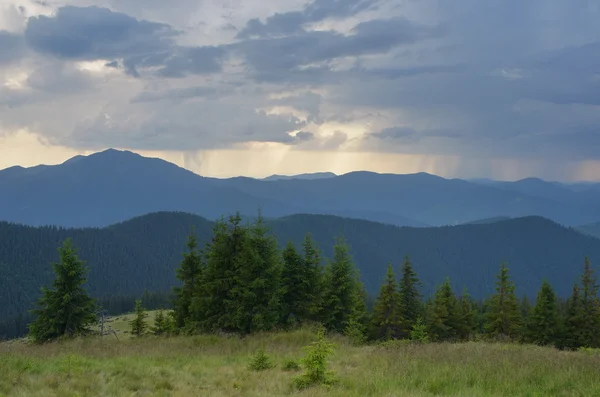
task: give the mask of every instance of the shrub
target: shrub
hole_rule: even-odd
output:
[[[248,369],[255,371],[260,371],[269,369],[275,367],[271,359],[266,353],[264,349],[259,349],[252,357],[248,365]]]
[[[300,365],[296,360],[290,359],[285,362],[282,367],[284,371],[297,371],[301,369]]]
[[[310,345],[305,347],[307,354],[301,361],[305,370],[304,373],[294,378],[293,383],[299,389],[304,389],[312,385],[318,384],[331,385],[336,382],[335,373],[327,370],[327,359],[334,351],[334,346],[325,340],[324,335],[324,329],[318,331],[318,340]]]

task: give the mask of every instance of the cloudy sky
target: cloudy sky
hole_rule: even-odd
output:
[[[448,177],[490,177],[509,180],[533,175],[556,180],[600,180],[600,2],[593,0],[167,0],[0,0],[0,167],[59,163],[74,155],[90,153],[112,147],[164,158],[201,174],[214,176],[283,174],[322,171],[345,172],[362,169],[402,173],[425,171]]]

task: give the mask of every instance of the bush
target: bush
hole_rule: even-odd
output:
[[[285,362],[282,367],[284,371],[297,371],[301,369],[300,365],[296,360],[290,359]]]
[[[352,320],[346,327],[344,331],[344,335],[350,338],[351,341],[354,346],[360,346],[365,344],[367,339],[364,332],[363,327],[358,323]]]
[[[417,320],[413,326],[409,336],[411,340],[423,343],[429,343],[429,337],[427,331],[427,327],[424,323],[422,318],[418,316]]]
[[[305,372],[292,380],[297,389],[304,389],[312,385],[318,384],[331,385],[336,382],[335,373],[327,370],[327,359],[334,351],[334,346],[325,340],[324,335],[324,330],[320,329],[318,335],[318,340],[310,345],[304,348],[308,354],[301,360],[305,370]]]
[[[248,365],[248,369],[255,371],[260,371],[269,369],[275,367],[270,357],[266,353],[264,349],[259,349],[252,357]]]

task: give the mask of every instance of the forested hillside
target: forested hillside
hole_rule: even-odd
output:
[[[507,261],[519,292],[534,296],[543,276],[554,286],[559,296],[568,296],[579,273],[583,257],[587,254],[595,267],[600,263],[600,239],[586,236],[542,218],[532,217],[508,220],[489,224],[431,228],[398,227],[366,221],[329,216],[309,215],[295,215],[268,222],[282,247],[289,239],[298,245],[309,231],[327,258],[331,257],[335,236],[345,236],[369,294],[375,294],[384,276],[388,261],[398,268],[405,255],[409,255],[423,283],[423,292],[428,294],[449,275],[455,289],[468,288],[473,297],[486,297],[493,289],[494,278],[500,262]],[[141,294],[145,291],[167,291],[176,284],[175,269],[180,262],[190,228],[194,226],[201,246],[211,237],[213,223],[197,216],[181,213],[155,213],[102,229],[66,229],[51,227],[28,227],[0,222],[0,317],[14,316],[31,308],[31,303],[38,297],[41,286],[49,283],[52,278],[51,262],[57,261],[57,248],[63,240],[70,237],[90,269],[88,289],[93,296]]]

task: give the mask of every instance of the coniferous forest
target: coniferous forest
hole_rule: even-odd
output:
[[[173,292],[172,311],[156,320],[155,333],[166,334],[223,333],[246,335],[262,331],[287,330],[306,324],[320,323],[328,331],[347,335],[357,343],[397,339],[409,339],[422,342],[463,341],[478,339],[502,340],[552,346],[562,349],[600,348],[600,302],[597,279],[588,259],[582,257],[580,278],[574,281],[572,293],[568,299],[559,299],[552,287],[542,276],[537,296],[518,299],[509,269],[505,263],[498,264],[494,294],[479,301],[472,299],[467,290],[453,291],[449,274],[436,288],[434,294],[423,295],[418,273],[408,254],[397,269],[389,262],[386,273],[382,274],[379,292],[371,297],[367,293],[344,236],[336,236],[332,257],[326,259],[310,234],[306,234],[300,250],[290,242],[281,250],[278,242],[261,216],[251,223],[243,223],[239,214],[215,222],[210,240],[200,247],[194,228],[190,231],[185,252],[176,273],[180,282]],[[52,287],[44,288],[34,311],[35,318],[30,325],[30,338],[39,342],[88,333],[95,320],[95,314],[101,305],[110,305],[110,299],[94,303],[85,290],[87,269],[69,239],[59,249],[60,261],[54,265],[55,278]],[[135,308],[139,318],[131,323],[140,335],[145,330],[143,306],[157,303],[156,296],[153,302],[135,301]]]

